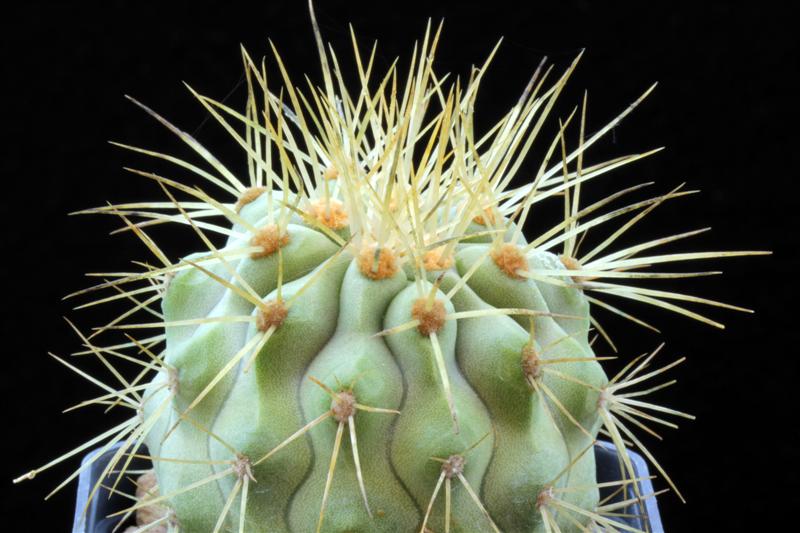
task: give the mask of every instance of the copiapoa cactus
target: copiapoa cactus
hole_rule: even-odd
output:
[[[248,177],[236,176],[195,139],[134,99],[130,99],[179,137],[205,162],[199,165],[155,150],[119,145],[174,164],[194,182],[132,169],[163,189],[163,202],[110,205],[86,211],[119,217],[155,258],[137,263],[141,271],[103,274],[104,281],[78,294],[103,294],[85,305],[130,302],[131,307],[89,335],[78,332],[85,350],[109,369],[111,382],[90,376],[63,358],[56,359],[103,389],[100,395],[81,404],[130,409],[131,417],[20,480],[89,449],[116,450],[100,481],[115,491],[136,457],[151,459],[154,471],[139,479],[138,501],[120,513],[139,515],[138,531],[219,532],[422,532],[634,530],[613,520],[620,507],[600,500],[592,447],[601,431],[616,445],[625,478],[615,485],[643,499],[626,449],[638,448],[679,497],[679,491],[637,435],[686,414],[649,402],[645,394],[663,387],[661,375],[682,360],[654,366],[656,352],[631,360],[617,376],[607,377],[590,339],[594,330],[613,345],[597,319],[596,310],[610,312],[653,330],[613,300],[653,305],[716,326],[720,324],[683,306],[689,303],[744,310],[708,299],[642,286],[649,279],[703,276],[717,272],[668,272],[651,266],[760,252],[657,253],[658,247],[704,231],[688,231],[621,247],[617,239],[662,203],[693,192],[680,189],[612,209],[614,203],[647,185],[626,188],[590,205],[582,205],[581,190],[588,182],[658,150],[587,165],[584,154],[651,92],[652,87],[598,132],[586,135],[586,98],[544,142],[544,156],[534,176],[522,185],[513,180],[579,60],[558,75],[543,61],[513,107],[484,134],[476,134],[473,108],[491,56],[463,82],[435,74],[433,58],[441,30],[428,28],[404,78],[396,64],[378,75],[373,53],[363,56],[353,35],[358,87],[347,89],[333,51],[325,46],[314,22],[323,76],[322,84],[302,90],[292,83],[276,50],[273,56],[282,90],[269,90],[267,63],[242,52],[248,98],[242,111],[191,91],[247,155]],[[150,236],[153,228],[182,223],[202,249],[173,262]],[[563,220],[545,228],[533,214],[539,201],[563,201]],[[580,247],[587,230],[602,230],[623,219],[590,251]],[[122,331],[124,338],[101,346],[98,337]],[[578,146],[567,148],[567,134],[577,130]]]

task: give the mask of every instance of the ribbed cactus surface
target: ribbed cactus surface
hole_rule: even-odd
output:
[[[157,374],[145,395],[144,418],[156,421],[146,440],[152,455],[164,458],[189,458],[197,463],[158,461],[155,468],[161,492],[168,494],[231,469],[235,472],[170,500],[181,524],[190,531],[213,530],[230,493],[251,480],[244,519],[246,531],[310,531],[316,528],[324,495],[323,531],[412,531],[420,526],[442,477],[449,487],[453,531],[492,530],[492,522],[503,531],[532,531],[543,526],[536,502],[554,481],[569,491],[565,501],[592,510],[598,501],[593,453],[585,453],[599,428],[598,391],[607,380],[588,343],[588,303],[578,287],[554,287],[514,274],[516,270],[565,268],[554,254],[482,243],[458,244],[448,267],[429,270],[426,279],[416,280],[390,248],[368,247],[356,255],[317,230],[290,222],[280,229],[272,223],[278,211],[264,192],[237,214],[257,232],[217,250],[221,257],[248,247],[266,232],[280,248],[268,246],[212,270],[199,265],[176,273],[165,290],[162,306],[168,326],[164,362],[172,371]],[[446,497],[434,502],[426,524],[432,531],[444,531]],[[240,509],[234,506],[227,515],[232,524],[238,524]],[[183,412],[193,423],[179,422]]]

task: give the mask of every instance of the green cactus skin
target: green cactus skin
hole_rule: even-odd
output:
[[[133,306],[88,336],[76,330],[85,349],[111,371],[111,385],[56,357],[104,392],[79,406],[127,407],[134,415],[88,442],[15,480],[30,479],[53,465],[100,445],[101,454],[120,444],[90,496],[104,484],[117,491],[135,456],[152,460],[157,490],[118,514],[136,512],[141,530],[193,533],[544,532],[635,530],[614,521],[621,508],[600,500],[592,449],[601,430],[616,444],[624,478],[609,487],[633,490],[632,506],[651,496],[640,493],[627,452],[631,444],[646,456],[678,497],[680,491],[635,433],[656,424],[674,426],[666,416],[693,417],[650,402],[645,394],[668,385],[652,382],[684,359],[654,369],[656,351],[628,362],[609,380],[589,338],[594,329],[617,351],[594,312],[601,308],[647,328],[653,327],[604,299],[608,297],[656,306],[721,328],[721,324],[684,306],[697,303],[744,311],[732,305],[640,284],[645,279],[713,275],[647,270],[651,265],[767,252],[649,253],[652,249],[702,232],[678,233],[609,251],[619,237],[660,204],[686,194],[681,188],[608,212],[606,205],[645,186],[628,187],[586,207],[579,205],[582,184],[655,152],[630,155],[587,167],[584,152],[623,119],[653,88],[592,136],[585,138],[586,98],[581,109],[579,147],[568,153],[564,136],[573,114],[562,121],[536,176],[520,186],[511,181],[578,61],[549,86],[538,69],[517,103],[483,138],[474,132],[474,103],[488,61],[463,85],[444,86],[432,67],[440,30],[425,32],[404,88],[398,87],[395,64],[377,83],[353,36],[361,86],[351,94],[324,46],[310,6],[325,84],[314,94],[297,93],[275,51],[286,93],[269,90],[265,71],[243,51],[248,95],[244,113],[191,91],[247,154],[249,180],[242,181],[197,141],[142,104],[132,100],[183,140],[211,170],[154,150],[119,145],[134,152],[165,160],[199,177],[215,192],[143,171],[132,171],[159,184],[169,202],[109,205],[84,212],[118,216],[157,259],[138,263],[142,272],[104,274],[108,280],[75,295],[107,291],[86,305],[126,301]],[[153,226],[176,222],[188,226],[204,247],[173,263],[148,234]],[[549,228],[530,214],[538,201],[563,197],[564,217]],[[587,232],[625,215],[631,216],[588,252],[578,251]],[[119,331],[125,336],[102,345],[95,338]],[[154,329],[159,333],[133,336],[129,332]],[[522,235],[530,224],[542,233]]]
[[[362,472],[373,518],[361,502],[350,440],[343,438],[322,528],[323,532],[412,531],[419,527],[442,467],[430,457],[449,458],[479,444],[465,456],[464,476],[475,490],[481,489],[489,515],[502,531],[543,531],[542,518],[536,510],[536,497],[591,443],[599,428],[598,394],[581,385],[550,377],[542,378],[561,403],[592,436],[584,435],[559,409],[547,408],[526,380],[521,359],[531,337],[521,318],[502,315],[445,321],[437,335],[450,383],[458,424],[458,434],[443,390],[431,339],[415,327],[382,338],[378,333],[410,322],[419,290],[402,269],[388,279],[374,280],[364,275],[350,253],[340,254],[328,238],[311,228],[288,224],[289,243],[282,248],[283,274],[282,299],[287,300],[313,276],[317,280],[289,307],[288,314],[257,355],[251,371],[246,372],[242,361],[188,415],[209,433],[183,422],[164,440],[171,423],[148,433],[147,446],[157,457],[221,462],[233,459],[229,446],[250,458],[260,458],[331,407],[331,397],[307,377],[314,377],[336,391],[351,389],[358,403],[401,411],[397,414],[358,412],[354,417]],[[455,266],[447,270],[434,299],[444,303],[445,313],[497,308],[522,308],[545,313],[554,312],[575,318],[535,317],[535,347],[546,358],[595,357],[588,344],[588,305],[579,288],[540,288],[535,281],[512,279],[490,262],[480,267],[451,301],[445,294],[478,257],[486,253],[491,244],[459,245]],[[251,470],[254,478],[244,519],[246,531],[310,531],[316,528],[319,508],[338,425],[332,417]],[[173,401],[183,411],[234,356],[260,333],[253,324],[218,322],[195,326],[168,327],[165,363],[177,371],[178,390]],[[205,316],[253,315],[255,306],[213,278],[189,268],[173,277],[162,300],[165,322]],[[170,500],[181,525],[186,531],[212,531],[236,479],[227,477]],[[230,266],[266,301],[275,301],[278,253],[256,259],[245,258]],[[154,465],[162,493],[171,493],[223,470],[223,466],[192,465],[163,460]],[[458,482],[452,488],[452,531],[490,530],[491,524]],[[601,388],[607,380],[597,360],[559,364],[559,370]],[[593,454],[585,454],[558,483],[562,487],[590,487],[594,481]],[[144,406],[146,420],[162,404],[164,376],[154,378]],[[592,510],[598,501],[596,487],[570,493],[568,501]],[[444,531],[444,500],[437,500],[427,524],[432,531]],[[227,513],[231,530],[239,523],[239,508]],[[422,290],[429,295],[433,286],[426,280]],[[531,256],[530,263],[553,259]],[[232,241],[227,248],[234,250],[243,244]],[[571,522],[564,519],[559,526],[569,529]]]

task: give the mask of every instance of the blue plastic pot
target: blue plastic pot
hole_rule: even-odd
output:
[[[110,533],[119,522],[120,517],[109,518],[108,516],[131,505],[131,500],[117,494],[111,494],[106,488],[100,487],[84,513],[90,492],[104,469],[119,447],[115,446],[107,451],[89,467],[82,472],[79,478],[75,516],[72,533]],[[644,500],[644,505],[632,504],[622,512],[626,517],[620,517],[618,521],[643,531],[649,530],[654,533],[662,533],[663,529],[655,496]],[[600,441],[594,448],[597,466],[597,479],[599,483],[617,481],[622,478],[615,447],[609,442]],[[654,493],[647,464],[638,453],[627,451],[639,480],[640,494],[647,495]],[[131,463],[130,470],[149,469],[149,461],[136,458]],[[634,497],[633,487],[629,487],[626,493],[618,492],[608,503]],[[136,489],[129,480],[122,480],[117,489],[130,494]],[[97,449],[83,457],[84,465],[101,450]],[[614,492],[614,487],[601,489],[601,499]]]

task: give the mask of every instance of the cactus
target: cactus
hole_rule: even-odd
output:
[[[138,512],[150,530],[193,532],[541,531],[616,530],[615,507],[600,501],[592,448],[601,430],[615,443],[627,478],[617,484],[642,500],[626,451],[631,445],[643,452],[675,493],[681,493],[637,435],[659,425],[674,426],[666,417],[692,417],[641,398],[664,385],[655,381],[683,359],[653,369],[655,352],[632,360],[609,380],[589,334],[595,331],[616,349],[595,311],[614,313],[642,327],[656,328],[617,306],[620,300],[650,304],[721,328],[719,323],[685,307],[686,303],[745,309],[698,297],[642,286],[647,279],[691,277],[717,273],[649,271],[651,265],[762,252],[651,253],[654,248],[701,233],[691,230],[620,248],[618,238],[662,203],[692,193],[681,188],[609,210],[613,203],[645,186],[628,187],[588,206],[580,204],[585,183],[658,151],[633,154],[588,166],[584,154],[650,93],[653,87],[596,133],[586,136],[586,96],[577,111],[561,120],[533,179],[521,185],[513,180],[579,59],[558,76],[541,64],[515,105],[482,137],[474,133],[474,103],[491,57],[463,83],[450,83],[433,70],[440,29],[428,29],[415,55],[404,87],[396,64],[379,77],[372,56],[362,56],[352,36],[360,86],[348,93],[335,54],[324,46],[314,22],[323,75],[322,87],[301,91],[290,81],[277,51],[273,52],[284,89],[269,89],[266,66],[242,52],[248,96],[243,112],[189,90],[247,154],[248,180],[240,179],[196,140],[138,101],[130,99],[182,139],[204,162],[203,167],[161,152],[119,144],[124,148],[173,163],[196,182],[131,170],[161,187],[164,202],[109,205],[85,212],[117,216],[154,256],[136,273],[108,273],[105,281],[77,294],[105,293],[86,305],[125,301],[133,305],[88,336],[76,329],[86,350],[108,367],[115,385],[86,374],[64,359],[56,358],[103,390],[80,406],[128,407],[134,415],[60,458],[19,478],[26,479],[86,449],[119,445],[102,482],[116,488],[136,456],[151,459],[156,480],[125,513]],[[200,251],[173,262],[149,234],[167,222],[180,224],[199,241]],[[532,215],[538,201],[563,201],[563,218],[550,227]],[[628,217],[588,252],[579,250],[587,230],[604,229],[622,217]],[[96,338],[122,332],[124,338],[101,346]],[[578,147],[567,149],[566,134],[578,130]]]

